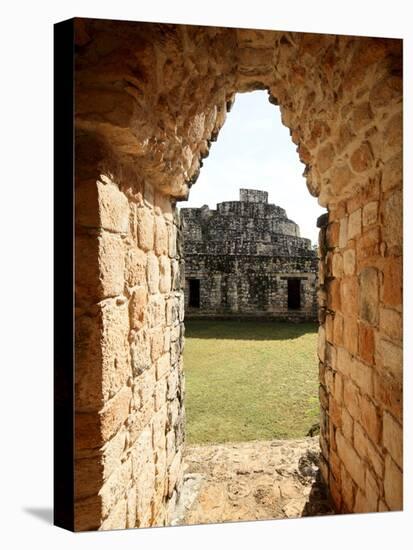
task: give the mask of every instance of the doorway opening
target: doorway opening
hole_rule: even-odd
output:
[[[192,308],[200,308],[200,280],[198,279],[188,279],[189,297],[188,306]]]
[[[284,509],[290,509],[289,518],[305,513],[288,506],[287,499],[278,496],[278,490],[302,503],[304,488],[294,482],[273,478],[265,480],[253,470],[266,470],[286,452],[292,457],[290,474],[296,471],[301,457],[309,463],[307,485],[316,479],[318,446],[317,427],[319,421],[318,366],[315,356],[318,329],[316,292],[318,260],[314,244],[318,236],[315,221],[322,209],[302,190],[302,169],[287,130],[277,119],[277,111],[269,103],[264,91],[237,95],[231,113],[188,201],[181,209],[186,280],[185,291],[185,339],[184,362],[185,375],[186,443],[185,459],[190,471],[201,473],[210,480],[203,486],[200,501],[211,502],[213,494],[224,486],[223,503],[229,498],[235,514],[258,514],[259,518],[285,517]],[[196,504],[186,521],[190,523],[214,522],[213,511]],[[245,465],[242,480],[238,474],[240,460]],[[251,500],[243,497],[245,490],[251,495]],[[278,143],[276,150],[265,145]],[[288,483],[295,486],[289,493]],[[202,308],[200,297],[202,280]]]
[[[287,298],[288,310],[299,310],[301,307],[301,280],[298,278],[292,278],[287,280],[287,294],[288,292]]]

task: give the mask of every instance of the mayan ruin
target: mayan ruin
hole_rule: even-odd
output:
[[[299,226],[287,217],[285,210],[273,204],[268,204],[268,192],[246,189],[240,189],[239,201],[218,203],[216,211],[205,206],[201,208],[181,208],[185,265],[185,297],[186,317],[253,317],[295,320],[316,320],[317,316],[317,252],[312,248],[310,239],[301,238]]]

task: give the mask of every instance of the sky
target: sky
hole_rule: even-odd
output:
[[[248,188],[269,191],[269,201],[285,209],[288,217],[300,226],[301,237],[309,238],[314,245],[318,241],[317,217],[327,211],[318,205],[317,199],[311,196],[307,189],[305,179],[302,175],[305,166],[300,162],[296,148],[290,137],[288,128],[282,125],[279,108],[269,103],[267,91],[257,91],[249,93],[238,93],[233,106],[219,134],[217,141],[212,143],[209,156],[203,160],[203,166],[198,179],[191,189],[188,201],[179,203],[180,207],[200,207],[205,204],[214,209],[217,202],[239,200],[239,188]]]

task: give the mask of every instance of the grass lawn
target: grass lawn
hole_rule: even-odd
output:
[[[293,438],[305,436],[312,425],[319,420],[318,389],[318,364],[316,356],[317,325],[312,323],[295,324],[274,322],[193,320],[186,322],[186,340],[184,354],[184,364],[186,380],[187,443],[204,443],[252,440],[256,439]]]

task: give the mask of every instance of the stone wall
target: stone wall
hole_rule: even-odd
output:
[[[268,204],[268,192],[249,189],[240,189],[240,201],[229,201],[217,204],[217,210],[212,210],[205,206],[201,208],[181,208],[183,231],[186,285],[185,290],[185,305],[187,316],[193,318],[209,317],[232,318],[254,317],[270,319],[303,321],[317,319],[316,281],[317,263],[316,252],[312,249],[310,239],[300,238],[298,225],[287,218],[285,210],[273,204]],[[298,279],[300,288],[300,307],[295,309],[288,308],[288,279]],[[199,307],[191,307],[190,296],[190,284],[193,279],[199,280],[200,300]]]
[[[180,483],[183,405],[181,349],[183,290],[171,290],[183,272],[179,252],[175,252],[173,210],[167,197],[185,199],[223,123],[236,93],[267,88],[270,102],[277,104],[303,164],[308,189],[329,212],[321,237],[319,277],[320,328],[319,332],[322,469],[338,511],[398,510],[402,508],[402,293],[402,45],[400,40],[271,31],[77,19],[76,24],[76,121],[77,167],[82,166],[87,174],[77,176],[76,293],[77,304],[76,337],[76,529],[108,528],[165,523]]]
[[[184,302],[179,273],[179,257],[176,246],[179,223],[177,212],[168,199],[157,192],[148,184],[140,191],[128,182],[114,181],[101,174],[96,179],[78,180],[76,192],[76,415],[76,530],[144,527],[167,524],[170,510],[174,508],[182,477],[182,450],[184,439],[184,379],[182,364]]]

